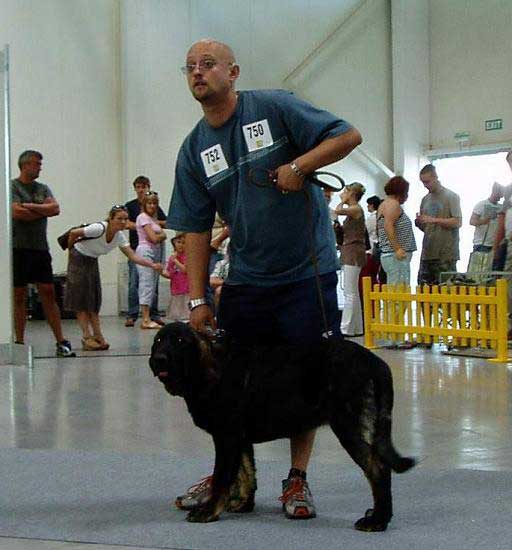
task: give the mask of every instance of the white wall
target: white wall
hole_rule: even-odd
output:
[[[390,0],[290,0],[282,3],[266,0],[1,0],[0,43],[10,43],[12,63],[12,153],[14,164],[20,151],[28,147],[40,149],[46,157],[41,179],[50,185],[62,205],[62,214],[49,222],[49,233],[56,271],[65,270],[65,256],[54,244],[56,235],[73,223],[98,219],[110,205],[133,196],[131,181],[139,174],[150,176],[166,210],[171,192],[175,157],[182,140],[202,114],[200,108],[191,97],[179,69],[191,42],[210,35],[233,45],[243,70],[238,88],[281,87],[288,74],[332,32],[332,39],[287,83],[305,97],[345,117],[362,131],[366,150],[391,168],[415,174],[417,155],[422,146],[454,146],[452,135],[459,130],[469,130],[480,143],[511,141],[512,37],[512,3],[508,0],[393,0],[395,32],[392,53]],[[366,182],[369,195],[378,190],[387,177],[356,153],[337,167],[346,179]],[[105,299],[104,314],[116,311],[117,256],[111,255],[101,260]],[[497,117],[505,119],[503,132],[483,132],[483,120]],[[430,111],[423,106],[430,93]]]
[[[176,0],[172,2],[164,0],[127,0],[121,3],[121,48],[123,147],[123,176],[125,199],[134,198],[132,183],[137,175],[143,174],[151,179],[153,189],[159,192],[161,206],[166,212],[168,207],[176,155],[182,141],[200,116],[200,110],[189,94],[184,78],[179,69],[183,64],[184,53],[190,38],[190,2],[186,0]]]
[[[387,166],[393,167],[392,119],[391,38],[390,3],[386,0],[366,0],[343,24],[339,30],[315,57],[291,82],[293,86],[300,93],[314,102],[351,121],[362,133],[364,140],[364,148]],[[361,158],[353,157],[352,162],[345,169],[349,179],[359,179],[366,183],[377,185],[385,181],[385,176],[381,174],[382,182],[373,180],[373,167],[368,167],[370,173],[366,174],[367,162],[362,162],[362,171],[357,168],[357,164],[361,164]]]
[[[486,144],[512,141],[512,103],[511,99],[512,83],[512,2],[508,0],[431,0],[431,66],[432,86],[431,97],[432,105],[431,144],[433,148],[452,147],[457,145],[453,138],[457,131],[470,131],[473,144]],[[484,131],[484,121],[502,117],[504,128],[500,131]]]
[[[153,187],[161,193],[162,203],[167,206],[172,186],[174,161],[181,142],[202,115],[200,108],[190,95],[184,78],[179,69],[191,44],[200,38],[213,37],[231,44],[242,68],[238,89],[283,87],[283,80],[323,39],[345,21],[360,4],[364,6],[315,58],[314,62],[292,82],[297,93],[347,119],[362,131],[367,149],[387,164],[392,164],[391,62],[389,1],[385,0],[370,0],[363,2],[356,0],[295,0],[285,3],[263,0],[258,2],[230,0],[179,0],[172,2],[157,0],[127,0],[121,4],[124,148],[126,192],[131,196],[131,182],[137,174],[143,173],[152,179]],[[354,157],[336,167],[348,181],[359,180],[368,185],[370,195],[386,180],[376,168],[360,157]]]
[[[17,159],[21,151],[28,148],[40,150],[44,156],[43,170],[39,179],[50,186],[61,206],[61,215],[49,221],[49,238],[56,273],[66,269],[66,255],[56,246],[55,237],[72,224],[102,219],[110,206],[124,198],[120,183],[120,118],[118,1],[112,0],[1,0],[0,43],[9,43],[11,55],[12,173],[17,176]],[[101,260],[105,306],[103,312],[116,311],[115,294],[117,275],[117,257],[112,255]]]
[[[393,63],[392,67],[393,85],[393,129],[394,163],[395,172],[403,176],[412,184],[417,184],[422,154],[429,144],[430,130],[430,43],[429,20],[429,0],[392,0],[392,49]]]
[[[35,0],[3,0],[0,24],[0,42],[10,44],[12,61],[12,157],[14,168],[18,154],[25,148],[39,149],[45,156],[41,181],[49,184],[61,204],[61,215],[49,221],[49,238],[56,273],[66,269],[66,256],[55,244],[55,237],[72,224],[100,219],[111,204],[124,201],[134,195],[131,184],[137,174],[147,174],[160,194],[162,206],[166,209],[171,194],[175,156],[183,139],[201,115],[200,108],[190,95],[179,69],[190,44],[207,35],[232,43],[242,67],[241,88],[281,87],[284,78],[307,54],[364,2],[357,0],[295,0],[285,5],[266,0],[260,2],[227,0]],[[372,145],[376,154],[389,157],[390,124],[380,125],[371,136],[371,126],[362,115],[376,99],[375,112],[380,114],[382,106],[389,120],[389,82],[385,84],[385,95],[375,92],[387,68],[376,61],[387,51],[389,42],[389,22],[373,18],[369,30],[376,28],[376,36],[365,48],[364,25],[347,40],[341,34],[336,38],[338,45],[351,54],[338,57],[336,47],[322,56],[320,63],[327,63],[322,79],[328,92],[311,99],[345,117],[363,130],[366,144]],[[119,256],[112,254],[100,260],[104,294],[103,315],[117,312],[116,290]],[[381,177],[376,169],[356,157],[341,166],[346,179],[368,180]],[[379,74],[369,90],[365,85],[365,64],[369,58]],[[360,90],[352,94],[358,81],[373,101],[361,101]],[[315,96],[315,81],[305,79]],[[343,72],[344,85],[338,86],[339,71]]]

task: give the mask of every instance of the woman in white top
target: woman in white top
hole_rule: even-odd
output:
[[[98,257],[106,254],[118,247],[132,262],[149,267],[157,271],[161,270],[161,265],[137,256],[131,248],[127,239],[122,232],[126,229],[128,215],[125,206],[115,204],[110,210],[106,221],[91,224],[87,226],[73,229],[70,233],[68,243],[69,254],[64,305],[66,309],[76,312],[76,316],[82,332],[82,339],[83,349],[92,351],[108,349],[109,345],[102,334],[99,316],[101,304],[101,283],[98,262]]]

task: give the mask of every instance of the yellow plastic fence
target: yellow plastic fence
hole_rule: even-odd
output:
[[[507,281],[503,279],[496,280],[496,287],[475,286],[430,286],[416,287],[414,294],[407,286],[375,285],[372,290],[370,277],[364,277],[363,282],[363,293],[366,348],[375,348],[377,339],[390,340],[399,343],[404,341],[429,344],[442,343],[455,347],[478,347],[496,350],[496,358],[489,360],[499,362],[507,362],[507,337],[508,321]]]

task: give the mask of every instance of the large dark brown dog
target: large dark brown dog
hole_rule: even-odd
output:
[[[328,423],[342,445],[364,472],[371,486],[374,505],[354,526],[361,531],[384,531],[392,516],[391,471],[404,472],[415,465],[414,459],[401,457],[394,448],[391,439],[391,415],[393,404],[393,389],[391,373],[387,364],[371,352],[355,343],[341,339],[330,339],[309,348],[292,347],[238,346],[227,337],[215,341],[181,323],[172,323],[161,329],[155,337],[150,358],[151,368],[170,394],[184,397],[195,424],[212,435],[216,451],[211,500],[188,513],[187,520],[195,522],[215,521],[224,510],[242,512],[253,511],[256,485],[253,444],[291,436]]]

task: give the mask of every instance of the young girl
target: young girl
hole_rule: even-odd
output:
[[[170,321],[188,321],[189,317],[188,305],[189,297],[189,284],[186,267],[185,244],[185,233],[178,233],[171,241],[175,253],[169,257],[166,269],[162,274],[166,278],[170,279],[171,296],[167,315]]]
[[[141,207],[141,212],[136,219],[136,228],[139,241],[136,252],[140,256],[152,262],[154,262],[161,257],[161,244],[166,238],[166,234],[158,223],[157,218],[158,208],[159,204],[158,193],[151,191],[147,191],[143,197]],[[158,273],[141,265],[137,265],[139,277],[139,303],[141,307],[142,319],[141,329],[159,329],[160,325],[150,319],[150,307],[153,300],[158,282]]]

